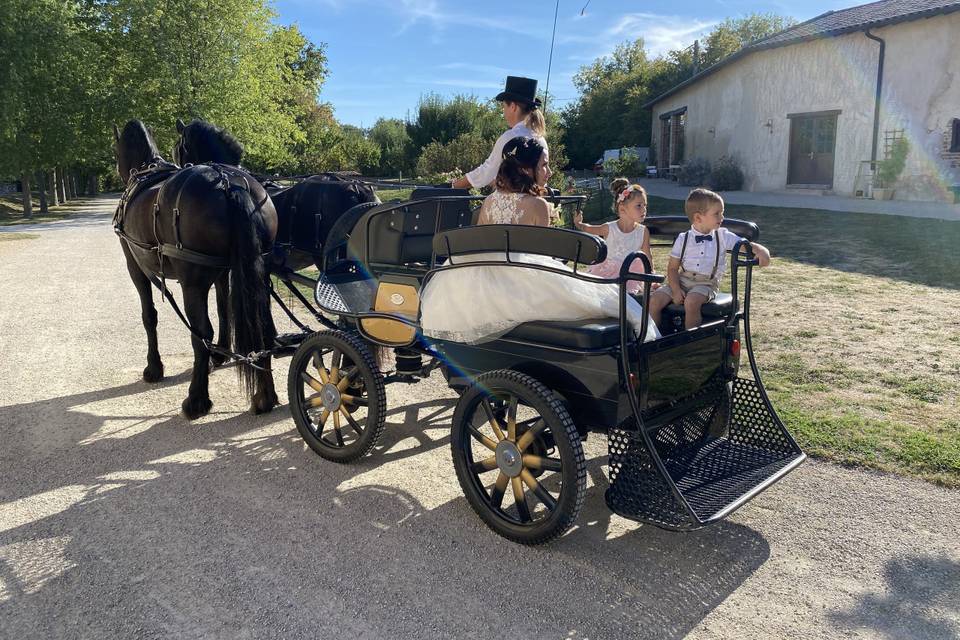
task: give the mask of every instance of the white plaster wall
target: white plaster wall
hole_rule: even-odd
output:
[[[952,195],[945,191],[949,186],[960,183],[960,154],[948,154],[949,131],[953,118],[960,118],[960,49],[956,46],[960,33],[960,12],[950,15],[895,25],[876,32],[887,41],[881,129],[903,128],[911,145],[907,166],[897,188],[897,199],[941,199]]]
[[[860,160],[870,160],[878,51],[879,45],[860,32],[753,53],[654,105],[653,143],[659,144],[659,114],[687,106],[685,159],[700,156],[716,161],[723,154],[735,156],[745,171],[745,190],[766,191],[786,188],[789,145],[789,114],[838,110],[833,192],[851,196]],[[881,150],[883,130],[895,122],[909,127],[912,144],[916,140],[905,173],[929,174],[933,167],[942,173],[949,162],[933,152],[935,144],[942,146],[944,128],[960,109],[960,50],[954,45],[960,29],[960,13],[889,26],[872,32],[887,41],[884,81],[885,108],[881,120]]]

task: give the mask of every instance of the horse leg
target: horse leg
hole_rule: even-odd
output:
[[[229,271],[225,269],[215,282],[216,298],[218,317],[218,328],[216,345],[229,351],[230,347],[229,298]],[[223,364],[226,360],[226,356],[214,352],[211,356],[212,366],[217,367]]]
[[[260,362],[265,370],[256,370],[256,390],[251,400],[251,409],[254,414],[259,414],[269,412],[280,402],[275,391],[273,376],[271,369],[272,358],[268,357]],[[270,307],[270,300],[268,297],[266,308],[262,313],[262,323],[264,335],[264,344],[270,346],[274,344],[277,333]],[[268,274],[266,286],[270,287]]]
[[[140,298],[142,323],[146,332],[148,350],[146,367],[143,371],[142,377],[145,382],[152,383],[161,381],[164,376],[164,369],[158,349],[157,328],[157,312],[152,299],[152,285],[150,281],[138,265],[126,243],[121,241],[122,249],[126,259],[127,269]]]
[[[207,414],[213,405],[209,397],[208,384],[210,361],[210,352],[199,337],[191,334],[194,357],[192,376],[187,398],[182,402],[182,409],[185,416],[191,420]],[[207,341],[213,339],[213,329],[208,316],[208,305],[209,283],[205,286],[183,284],[184,309],[187,318],[194,330]]]

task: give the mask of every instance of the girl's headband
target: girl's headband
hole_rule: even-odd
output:
[[[623,189],[617,196],[617,204],[621,203],[629,197],[631,193],[636,192],[643,192],[643,187],[638,184],[630,184]]]

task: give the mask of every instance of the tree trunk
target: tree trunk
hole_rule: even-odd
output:
[[[66,188],[64,178],[64,173],[62,168],[56,168],[55,171],[56,176],[57,188],[59,196],[61,203],[66,203],[68,199],[67,198]]]
[[[38,172],[37,177],[37,183],[39,195],[39,210],[41,214],[45,214],[49,213],[47,193],[47,182],[43,172]]]
[[[21,177],[22,190],[23,196],[23,214],[25,218],[31,218],[33,212],[32,208],[31,189],[31,183],[29,173],[24,172]]]
[[[70,170],[64,172],[65,188],[68,199],[72,200],[76,198],[75,184],[72,173]]]
[[[46,181],[48,186],[47,190],[49,195],[50,203],[53,206],[58,206],[60,203],[59,196],[56,184],[56,176],[55,169],[44,172]]]
[[[88,194],[92,196],[98,196],[98,176],[95,172],[88,175]]]

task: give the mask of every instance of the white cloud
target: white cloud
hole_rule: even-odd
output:
[[[449,26],[465,26],[473,28],[481,27],[493,30],[505,31],[538,38],[549,38],[549,30],[532,30],[524,28],[508,16],[501,18],[480,16],[475,14],[463,14],[450,12],[442,8],[436,0],[400,0],[399,4],[394,2],[389,5],[399,12],[406,18],[398,30],[397,35],[404,33],[410,27],[421,21],[430,23],[435,29],[442,30]]]
[[[565,43],[597,44],[604,43],[604,50],[593,55],[585,54],[572,54],[569,59],[574,60],[581,59],[588,62],[612,52],[614,45],[623,42],[643,38],[647,52],[652,58],[673,50],[687,47],[698,37],[704,34],[719,21],[714,20],[693,20],[685,17],[644,13],[630,13],[620,17],[610,26],[598,34],[574,34],[558,36],[558,41]]]

